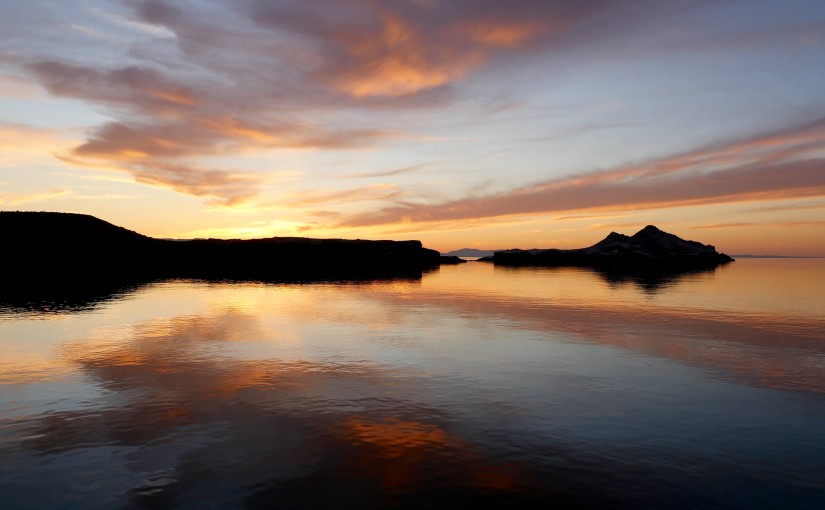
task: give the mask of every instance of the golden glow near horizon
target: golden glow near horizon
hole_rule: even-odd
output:
[[[134,4],[94,0],[80,6],[9,3],[0,12],[0,209],[83,212],[148,235],[165,238],[290,236],[419,240],[441,252],[464,247],[486,248],[581,247],[595,243],[611,231],[632,234],[648,223],[730,253],[825,256],[825,97],[821,59],[825,41],[816,28],[825,18],[823,5],[759,0],[748,8],[703,0],[688,6],[668,0],[637,9],[623,3],[559,5],[538,0],[459,5],[435,2],[377,3],[366,1],[240,6],[227,0],[212,0],[183,7],[165,0]]]

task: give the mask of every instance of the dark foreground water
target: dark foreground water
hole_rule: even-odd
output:
[[[36,303],[0,306],[0,507],[4,509],[185,508],[477,508],[481,505],[520,508],[825,508],[825,260],[741,260],[719,270],[665,282],[613,281],[584,270],[500,269],[481,262],[444,268],[417,281],[347,284],[156,283],[82,303]]]

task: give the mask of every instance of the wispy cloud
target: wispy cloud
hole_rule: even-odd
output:
[[[411,173],[415,172],[429,165],[426,164],[419,164],[417,165],[407,166],[385,171],[368,172],[348,174],[341,176],[344,178],[374,178],[387,177]]]
[[[541,182],[507,192],[434,204],[422,203],[390,206],[378,211],[358,215],[343,222],[342,226],[367,226],[396,223],[418,223],[474,219],[523,214],[570,211],[660,208],[687,205],[825,196],[825,131],[825,118],[815,122],[748,139],[719,144],[643,164],[638,164],[562,179]]]
[[[34,202],[39,202],[46,201],[67,196],[73,193],[69,190],[61,189],[55,189],[38,192],[18,194],[10,193],[0,193],[0,205],[7,206],[11,206]]]
[[[303,207],[316,207],[326,204],[337,204],[366,201],[379,200],[385,200],[397,198],[404,193],[395,186],[390,184],[377,184],[375,185],[364,186],[330,192],[326,191],[311,191],[292,194],[285,202],[289,205]]]
[[[39,160],[51,161],[53,152],[68,150],[73,144],[77,143],[77,139],[69,129],[50,128],[41,128],[0,121],[0,152],[2,156],[0,160],[0,168],[14,166]]]
[[[17,99],[30,97],[39,92],[39,88],[29,82],[30,81],[18,76],[7,74],[0,74],[0,97],[13,98]]]
[[[257,189],[262,179],[261,175],[244,172],[231,172],[223,170],[206,169],[197,167],[157,163],[153,163],[144,166],[140,164],[134,165],[134,177],[139,182],[167,186],[180,192],[200,197],[206,197],[228,206],[244,202],[257,195]]]
[[[52,94],[85,99],[106,104],[115,109],[126,109],[137,114],[136,118],[108,123],[94,130],[87,141],[73,149],[66,157],[78,163],[108,162],[133,174],[138,182],[167,187],[183,193],[210,197],[228,204],[241,202],[256,195],[263,179],[250,174],[242,175],[228,169],[212,169],[206,172],[186,160],[213,155],[239,154],[247,150],[267,150],[281,148],[348,148],[365,146],[394,134],[373,129],[333,130],[300,122],[276,119],[269,123],[265,120],[252,120],[253,115],[236,116],[215,108],[219,100],[206,90],[172,81],[163,74],[150,68],[131,67],[108,71],[57,62],[37,62],[27,67]]]
[[[751,222],[737,222],[697,225],[688,228],[699,230],[705,230],[738,229],[744,227],[757,227],[761,228],[772,227],[816,227],[825,226],[825,220],[816,220],[812,221],[792,221],[770,222],[761,222],[757,223]]]

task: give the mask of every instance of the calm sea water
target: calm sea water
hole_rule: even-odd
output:
[[[473,508],[480,506],[524,508],[825,508],[825,260],[741,260],[720,269],[666,282],[609,281],[590,271],[571,269],[503,269],[475,262],[425,275],[421,280],[366,283],[282,284],[171,282],[148,284],[97,301],[0,307],[0,505],[3,509],[184,508]]]

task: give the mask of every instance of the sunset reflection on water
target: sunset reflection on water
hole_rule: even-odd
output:
[[[803,508],[825,500],[825,446],[818,440],[825,415],[825,320],[820,311],[825,268],[821,261],[743,260],[713,272],[688,275],[656,287],[612,280],[586,270],[507,270],[480,263],[444,268],[417,281],[297,284],[171,282],[147,284],[119,297],[56,314],[14,311],[0,314],[0,495],[15,508],[189,507],[204,504],[243,508],[328,506],[460,508],[484,503],[518,507],[574,506],[763,507]]]

